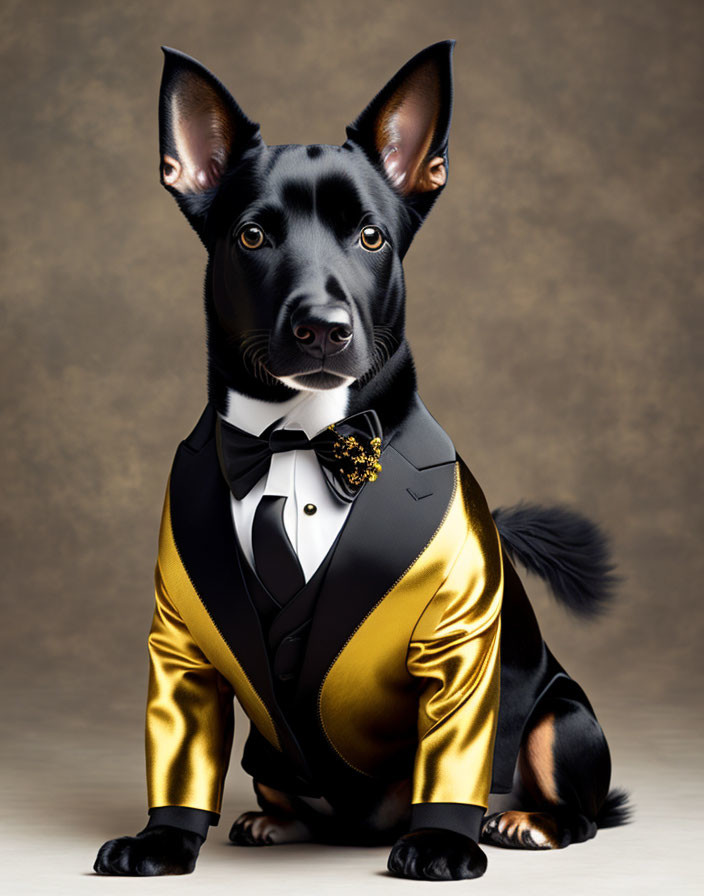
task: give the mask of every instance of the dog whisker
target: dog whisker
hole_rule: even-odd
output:
[[[270,331],[265,329],[247,330],[236,339],[238,345],[243,366],[247,372],[251,374],[253,378],[258,379],[266,384],[271,384],[274,380],[262,361],[268,355]]]
[[[371,380],[382,368],[387,363],[398,344],[398,340],[393,334],[389,327],[374,327],[372,355],[371,363],[369,368],[363,376],[358,379],[359,386],[363,386]]]
[[[274,384],[278,382],[276,378],[271,374],[266,366],[265,360],[268,355],[268,338],[267,344],[255,346],[249,354],[249,363],[253,377],[268,385]]]
[[[257,351],[257,346],[250,346],[244,350],[241,355],[243,364],[246,370],[249,365],[253,368],[253,358],[256,357]]]

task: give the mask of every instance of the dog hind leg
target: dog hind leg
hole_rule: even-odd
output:
[[[519,754],[518,763],[521,787],[521,808],[495,813],[485,819],[482,830],[481,842],[509,848],[536,849],[562,848],[572,843],[582,842],[596,835],[599,814],[606,801],[611,771],[610,757],[607,743],[600,725],[589,708],[577,699],[554,694],[547,696],[537,709],[528,725]]]
[[[230,841],[236,845],[245,846],[262,846],[298,842],[310,842],[313,838],[313,832],[307,823],[298,817],[293,802],[286,793],[255,781],[254,787],[258,802],[263,812],[246,812],[239,816],[233,824],[229,836]]]
[[[312,838],[312,833],[309,827],[301,820],[290,816],[271,815],[260,812],[245,812],[234,823],[229,835],[230,841],[236,845],[245,846],[258,846],[277,845],[286,843],[309,842]]]

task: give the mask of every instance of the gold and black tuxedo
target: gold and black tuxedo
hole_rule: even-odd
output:
[[[233,733],[233,695],[239,700],[252,725],[242,764],[261,783],[295,794],[321,797],[351,813],[362,812],[392,782],[412,778],[412,827],[435,826],[458,830],[476,839],[490,792],[510,791],[522,730],[538,698],[559,678],[576,687],[546,647],[518,577],[505,554],[482,492],[445,433],[417,398],[401,427],[385,438],[378,481],[364,485],[334,545],[310,581],[284,607],[277,607],[242,554],[231,519],[229,489],[219,466],[215,440],[216,412],[209,404],[191,435],[178,448],[166,492],[156,572],[156,609],[149,639],[150,679],[146,729],[149,803],[152,819],[189,827],[188,810],[200,810],[212,824],[218,819]]]

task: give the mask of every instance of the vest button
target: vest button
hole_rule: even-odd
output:
[[[303,508],[305,514],[310,516],[314,515],[317,511],[317,506],[311,503],[307,503]]]

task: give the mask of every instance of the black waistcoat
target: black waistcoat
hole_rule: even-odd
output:
[[[248,595],[257,613],[265,640],[274,683],[274,691],[280,705],[285,711],[292,699],[302,663],[317,598],[330,562],[333,550],[329,550],[312,576],[299,591],[281,606],[263,584],[245,556],[238,537],[236,537],[238,557]]]

